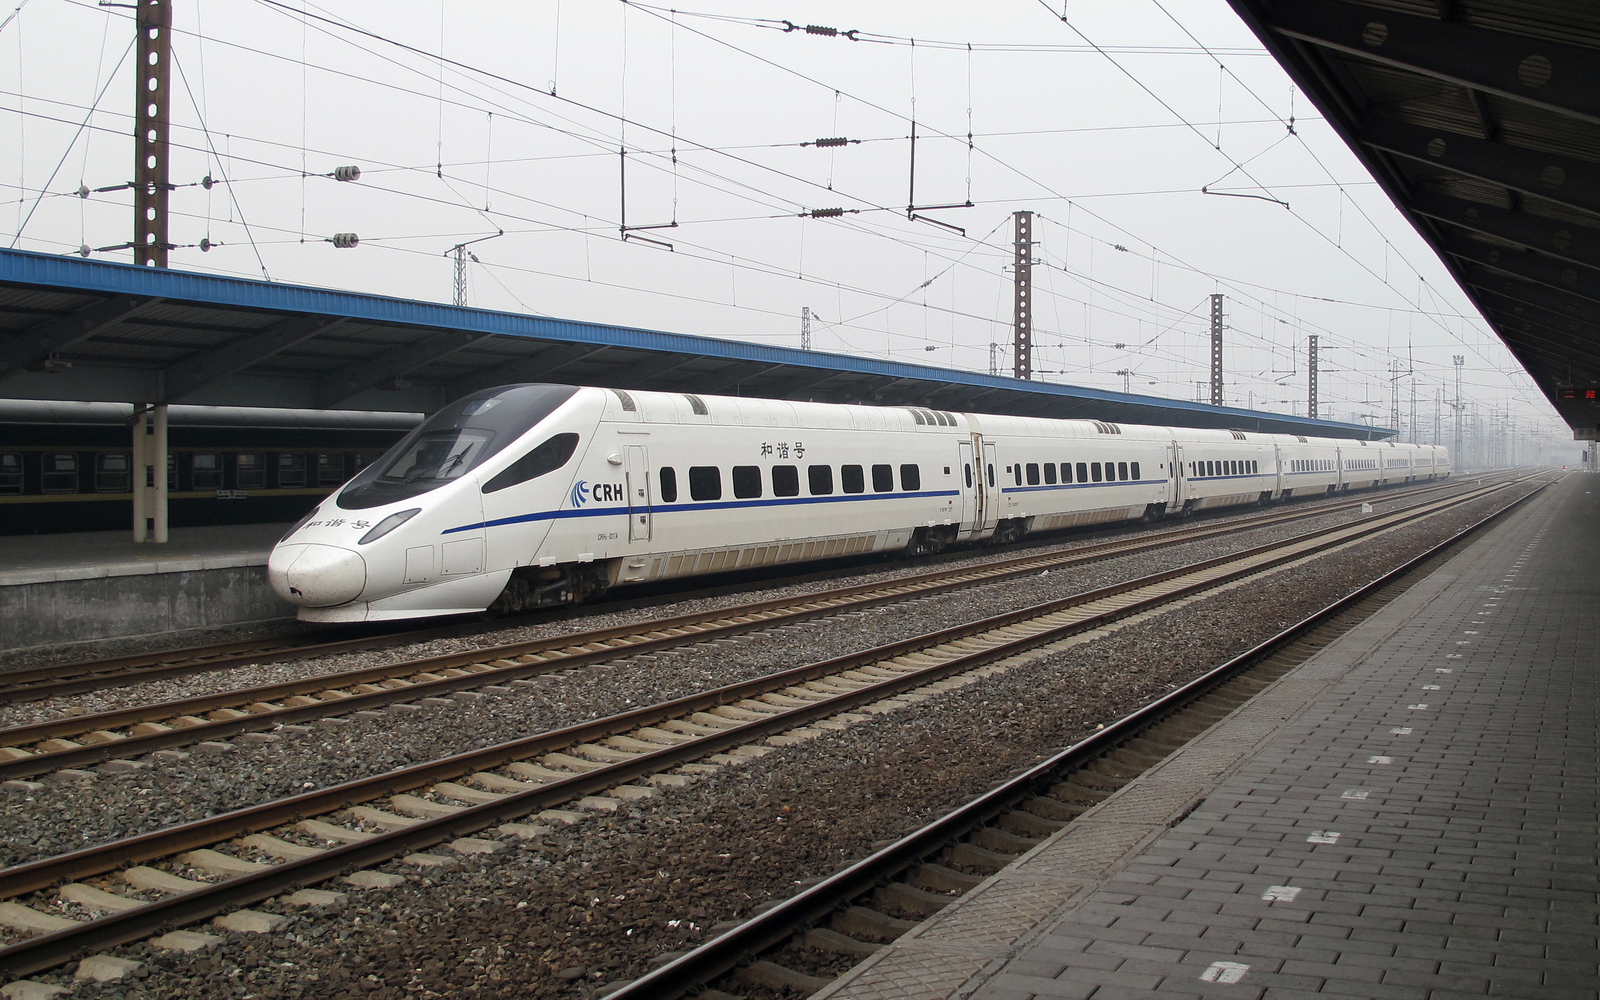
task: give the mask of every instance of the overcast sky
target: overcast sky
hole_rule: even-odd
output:
[[[1419,439],[1432,439],[1438,397],[1455,398],[1454,355],[1460,355],[1465,400],[1566,438],[1559,421],[1432,254],[1269,56],[1221,0],[1069,0],[1021,0],[863,3],[698,1],[693,13],[613,0],[283,0],[174,0],[172,267],[440,301],[453,297],[452,246],[475,239],[467,278],[469,305],[798,347],[802,306],[814,311],[814,348],[976,370],[1010,372],[1012,212],[1036,212],[1036,378],[1186,400],[1208,391],[1209,295],[1226,295],[1226,403],[1304,414],[1307,337],[1321,335],[1323,417],[1388,425],[1393,384],[1409,425],[1414,387]],[[131,178],[132,9],[65,0],[6,0],[0,37],[0,228],[12,247],[125,261],[131,226],[130,192],[92,192]],[[358,182],[325,176],[343,164],[361,167]],[[352,231],[361,245],[337,250],[328,239]],[[842,148],[803,145],[828,136],[853,140]],[[946,226],[906,218],[913,198],[924,215]],[[838,218],[801,217],[829,207],[847,210]],[[620,240],[620,224],[653,228]]]

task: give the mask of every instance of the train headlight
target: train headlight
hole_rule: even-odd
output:
[[[358,544],[366,544],[376,540],[387,534],[421,511],[421,507],[392,514],[382,520],[358,540]]]

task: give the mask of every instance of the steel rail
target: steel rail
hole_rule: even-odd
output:
[[[458,634],[460,626],[446,626],[428,629],[387,633],[359,638],[320,641],[307,645],[256,640],[175,649],[11,671],[0,672],[0,705],[69,695],[206,672],[262,662],[286,662],[348,652],[363,651]],[[1361,499],[1341,499],[1309,511],[1277,512],[1249,522],[1252,527],[1337,512],[1371,499],[1364,493]],[[1478,480],[1455,478],[1411,487],[1390,496],[1393,500],[1441,490]],[[1185,526],[1166,533],[1175,537],[1197,529]],[[1111,546],[1127,540],[1114,539],[1084,547]],[[1307,497],[1308,503],[1322,499]]]
[[[1023,556],[954,571],[933,571],[890,581],[837,588],[800,598],[771,599],[715,610],[539,640],[478,649],[181,700],[74,717],[0,730],[0,745],[13,747],[127,727],[144,722],[199,716],[204,713],[398,679],[406,676],[537,656],[534,663],[499,663],[465,676],[417,682],[383,692],[333,699],[317,704],[255,712],[243,717],[190,724],[147,735],[129,736],[0,761],[0,780],[31,777],[61,768],[79,767],[139,754],[428,697],[712,639],[835,615],[845,610],[867,608],[1054,569],[1238,532],[1241,526],[1233,524],[1106,541],[1061,552]],[[1248,525],[1261,528],[1336,512],[1367,501],[1355,501],[1340,508],[1277,515]],[[691,629],[668,639],[642,640],[638,636]],[[578,654],[569,651],[608,643],[610,647]]]
[[[15,897],[62,881],[103,874],[126,864],[160,858],[505,763],[751,698],[790,686],[1064,610],[1088,600],[1102,600],[1236,562],[1248,564],[1093,615],[867,685],[856,690],[736,725],[685,744],[668,747],[396,830],[97,919],[0,949],[0,975],[21,976],[67,961],[92,947],[106,948],[386,860],[404,852],[467,834],[709,754],[910,690],[971,669],[1321,551],[1343,545],[1504,489],[1499,485],[1469,497],[1441,501],[1431,510],[1394,514],[1343,530],[1339,539],[1292,539],[1213,559],[971,623],[733,684],[631,712],[462,754],[0,871],[0,897]],[[1291,550],[1265,561],[1249,562],[1274,548]]]
[[[1395,568],[1250,649],[1133,712],[882,849],[607,995],[610,1000],[673,1000],[711,982],[821,920],[847,901],[866,894],[898,873],[931,856],[1028,797],[1060,780],[1063,772],[1077,770],[1259,662],[1294,645],[1312,631],[1367,600],[1532,499],[1550,485],[1545,483],[1503,508],[1479,520]]]

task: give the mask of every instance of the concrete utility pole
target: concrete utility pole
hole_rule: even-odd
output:
[[[1223,406],[1222,332],[1224,328],[1223,321],[1223,294],[1211,294],[1211,354],[1210,371],[1211,405]]]
[[[1318,385],[1319,335],[1311,334],[1309,338],[1308,361],[1308,407],[1307,412],[1308,418],[1314,420],[1319,419]]]
[[[1034,212],[1023,210],[1014,213],[1014,303],[1013,322],[1014,344],[1014,378],[1032,379],[1032,307],[1032,288],[1031,275],[1033,239],[1031,235]]]
[[[167,268],[170,245],[168,224],[170,96],[169,82],[171,55],[170,29],[172,18],[169,0],[137,0],[137,30],[135,82],[134,177],[134,262],[142,266]],[[167,404],[159,403],[141,410],[136,407],[132,441],[133,541],[138,542],[168,542],[167,450]]]

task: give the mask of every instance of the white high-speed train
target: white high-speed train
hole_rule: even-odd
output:
[[[521,383],[480,391],[441,409],[305,517],[274,549],[267,564],[271,586],[309,621],[342,622],[514,610],[578,601],[611,585],[873,552],[933,552],[953,542],[1009,539],[1066,526],[1163,516],[1449,475],[1449,457],[1444,447],[951,412],[923,408],[828,404]]]

